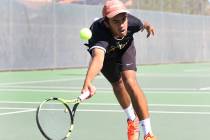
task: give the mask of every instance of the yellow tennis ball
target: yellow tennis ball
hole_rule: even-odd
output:
[[[80,31],[80,37],[81,39],[86,41],[90,39],[92,37],[92,33],[90,29],[88,28],[82,28]]]

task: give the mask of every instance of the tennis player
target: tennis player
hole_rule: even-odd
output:
[[[136,74],[137,69],[136,66],[136,52],[134,44],[134,39],[133,34],[141,31],[146,30],[147,36],[154,35],[155,29],[147,22],[142,23],[140,19],[130,14],[127,10],[124,4],[119,0],[107,0],[103,7],[103,17],[93,22],[90,28],[92,32],[92,38],[88,42],[87,46],[89,47],[89,51],[92,57],[91,62],[90,62],[82,90],[82,92],[90,91],[92,94],[95,90],[94,86],[91,83],[98,73],[101,71],[106,78],[111,84],[116,97],[119,103],[127,115],[128,131],[128,140],[139,140],[139,128],[142,127],[144,131],[144,140],[156,140],[152,132],[150,121],[150,115],[149,115],[147,102],[143,92],[140,87],[137,81]]]

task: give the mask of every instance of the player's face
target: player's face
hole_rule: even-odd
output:
[[[119,14],[112,18],[108,20],[109,26],[114,36],[118,38],[122,38],[127,35],[128,22],[127,15],[126,13],[123,13]]]

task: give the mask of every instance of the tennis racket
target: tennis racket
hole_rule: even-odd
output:
[[[36,113],[36,122],[39,129],[43,136],[48,140],[64,140],[70,137],[74,126],[74,119],[76,111],[77,108],[79,104],[90,96],[90,92],[85,92],[78,97],[78,98],[70,100],[66,100],[61,98],[53,97],[50,98],[43,101],[38,107]],[[71,110],[68,104],[73,104],[73,106]]]

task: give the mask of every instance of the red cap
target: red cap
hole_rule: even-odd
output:
[[[104,5],[102,13],[104,17],[112,18],[117,15],[121,13],[128,13],[128,12],[124,4],[124,3],[119,0],[108,0],[104,3],[106,4]]]

